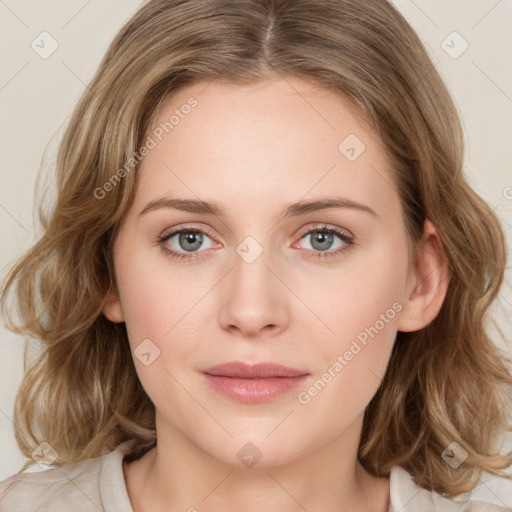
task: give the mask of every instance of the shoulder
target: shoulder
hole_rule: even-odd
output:
[[[391,503],[388,512],[419,512],[435,510],[437,512],[502,512],[510,510],[507,507],[501,506],[478,500],[462,501],[458,499],[454,500],[448,499],[435,492],[427,490],[416,485],[411,476],[406,470],[399,466],[395,466],[391,469],[390,478],[390,491]]]
[[[124,443],[109,453],[97,458],[40,471],[18,473],[0,482],[0,512],[68,512],[72,504],[72,509],[82,512],[92,512],[116,510],[124,510],[131,512],[122,469],[122,460],[125,449],[128,443]],[[108,502],[123,501],[128,507],[112,509],[108,507]]]
[[[92,511],[102,510],[99,501],[98,491],[99,483],[99,475],[102,456],[100,458],[53,468],[42,471],[26,472],[14,475],[8,478],[0,483],[0,511],[5,512],[30,512],[38,510],[45,510],[50,507],[55,511],[64,511],[72,503],[78,506],[77,510]]]

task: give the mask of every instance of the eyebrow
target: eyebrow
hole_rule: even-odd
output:
[[[293,217],[303,215],[320,210],[340,208],[341,209],[349,209],[364,212],[378,218],[379,216],[373,209],[366,205],[347,198],[332,197],[318,200],[302,201],[290,204],[281,212],[281,217]],[[207,215],[212,215],[220,217],[224,217],[224,212],[221,206],[217,203],[200,200],[171,198],[167,197],[161,197],[148,202],[139,214],[139,217],[148,212],[165,208],[170,208],[193,213]]]

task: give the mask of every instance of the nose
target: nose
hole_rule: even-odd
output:
[[[263,336],[274,336],[288,328],[290,313],[290,291],[284,283],[287,277],[284,272],[270,257],[270,252],[264,249],[254,261],[246,257],[242,249],[234,255],[232,269],[223,281],[220,291],[220,299],[219,322],[222,328],[245,338],[255,338]]]

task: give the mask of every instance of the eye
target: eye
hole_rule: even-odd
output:
[[[198,253],[200,248],[207,249],[212,247],[212,242],[208,245],[207,240],[213,241],[206,230],[195,228],[180,227],[182,228],[170,232],[158,238],[158,242],[161,246],[165,253],[171,257],[178,259],[186,259],[190,260],[201,257]]]
[[[354,244],[353,237],[340,229],[323,225],[308,231],[301,239],[309,239],[311,248],[308,257],[319,258],[328,258],[337,256],[346,251]]]
[[[157,242],[168,256],[178,260],[192,260],[203,257],[202,253],[206,251],[199,249],[208,249],[213,247],[214,243],[212,239],[213,235],[209,234],[208,230],[183,226],[178,229],[176,229],[159,237]],[[309,239],[311,248],[307,250],[307,257],[314,258],[326,258],[335,257],[347,251],[354,243],[353,237],[345,232],[338,228],[325,225],[322,225],[306,232],[299,240]]]

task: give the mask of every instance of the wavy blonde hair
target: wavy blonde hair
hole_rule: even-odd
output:
[[[391,156],[393,176],[401,201],[412,256],[427,218],[437,227],[448,261],[451,281],[440,313],[426,328],[416,332],[398,333],[385,378],[366,410],[358,457],[368,472],[387,476],[395,464],[409,471],[418,485],[451,497],[475,488],[484,470],[503,477],[512,455],[496,452],[498,436],[510,429],[505,411],[512,383],[509,360],[487,335],[488,309],[498,295],[504,276],[506,253],[503,231],[493,211],[469,186],[463,171],[463,135],[457,111],[444,84],[421,41],[402,15],[386,0],[152,0],[143,4],[116,36],[75,109],[59,147],[56,166],[57,198],[50,214],[39,210],[43,231],[37,242],[19,259],[6,276],[1,307],[8,329],[41,341],[41,350],[30,364],[25,352],[25,374],[16,398],[14,416],[16,441],[26,457],[44,440],[60,454],[54,466],[96,457],[133,438],[135,442],[127,460],[135,460],[156,444],[154,407],[137,378],[124,324],[111,323],[102,313],[108,290],[116,283],[111,248],[124,215],[133,199],[137,182],[137,163],[132,160],[129,168],[101,200],[97,191],[138,152],[163,101],[180,88],[197,81],[221,78],[236,84],[253,83],[274,76],[297,77],[340,94],[373,126]],[[440,455],[454,441],[469,454],[459,469],[452,469]],[[16,321],[6,298],[14,290]],[[34,463],[30,458],[20,471]]]

